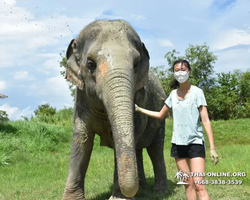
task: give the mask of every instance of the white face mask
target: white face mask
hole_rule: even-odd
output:
[[[186,82],[189,77],[189,74],[185,71],[177,71],[179,72],[175,72],[174,75],[175,79],[180,83],[182,83]]]

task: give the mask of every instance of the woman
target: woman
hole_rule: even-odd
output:
[[[171,157],[174,157],[179,171],[180,170],[188,174],[190,176],[186,181],[185,190],[187,199],[192,200],[196,199],[196,191],[200,200],[208,200],[209,196],[206,190],[205,185],[199,184],[204,177],[191,176],[190,172],[204,174],[205,170],[205,144],[204,136],[201,124],[201,119],[207,134],[210,145],[210,155],[215,165],[218,163],[218,156],[215,151],[215,149],[212,130],[206,106],[207,106],[204,94],[202,90],[188,82],[188,78],[191,72],[190,64],[185,60],[178,60],[174,63],[173,68],[174,76],[177,82],[172,85],[179,85],[179,88],[172,91],[165,102],[165,104],[159,112],[152,111],[141,108],[136,105],[135,106],[136,111],[158,119],[164,119],[169,112],[171,107],[173,114],[173,131],[172,140]]]

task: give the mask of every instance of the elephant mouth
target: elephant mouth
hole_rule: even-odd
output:
[[[92,112],[95,116],[104,117],[102,118],[107,118],[108,116],[106,111],[104,110],[99,110],[95,108],[92,108]]]

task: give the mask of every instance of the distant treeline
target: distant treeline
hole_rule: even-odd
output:
[[[178,56],[179,52],[175,50],[175,49],[165,55],[168,67],[163,66],[151,67],[151,70],[157,75],[160,80],[166,94],[168,96],[173,88],[170,88],[170,84],[174,79],[172,70],[172,66],[175,60],[180,59],[185,59],[190,63],[192,71],[189,80],[193,84],[203,89],[207,101],[210,120],[222,120],[246,118],[250,118],[250,67],[247,71],[243,72],[237,69],[232,72],[224,73],[215,73],[213,65],[217,59],[216,55],[209,51],[209,47],[205,44],[196,46],[190,45],[186,50],[184,56]],[[71,108],[64,109],[57,111],[48,104],[38,106],[34,113],[38,119],[45,121],[50,120],[60,120],[71,112],[73,113],[73,109]],[[62,56],[60,64],[61,69],[60,74],[65,77],[66,62],[66,58]],[[7,112],[0,110],[0,122],[9,121]],[[68,81],[72,97],[74,98],[75,90],[75,86]],[[22,117],[26,120],[29,120],[25,117]],[[47,116],[55,116],[51,117],[47,118]]]

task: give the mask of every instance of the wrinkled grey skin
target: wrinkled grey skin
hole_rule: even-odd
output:
[[[113,193],[110,199],[133,199],[138,190],[139,186],[146,187],[146,180],[143,167],[142,148],[146,148],[153,164],[155,176],[155,185],[154,190],[158,192],[167,192],[168,188],[165,164],[164,160],[163,151],[165,132],[165,120],[159,120],[148,117],[140,113],[135,113],[134,106],[135,103],[142,107],[153,110],[160,110],[163,105],[166,98],[165,94],[158,80],[149,69],[149,55],[144,45],[135,31],[127,22],[120,20],[108,21],[100,20],[92,23],[85,27],[80,33],[76,39],[71,41],[67,51],[67,65],[66,78],[77,85],[75,104],[74,117],[73,121],[74,125],[70,166],[64,195],[62,199],[85,199],[84,190],[84,181],[92,150],[94,137],[97,133],[101,138],[101,145],[114,148],[115,156],[115,161],[114,184]]]

